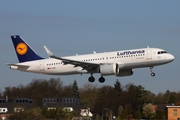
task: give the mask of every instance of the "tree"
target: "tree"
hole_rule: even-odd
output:
[[[0,97],[2,97],[2,92],[0,88]]]
[[[115,82],[114,87],[114,88],[118,93],[118,97],[120,95],[122,91],[121,84],[117,78],[116,84]]]
[[[168,103],[173,104],[175,103],[175,99],[174,95],[170,94],[169,98]]]
[[[45,118],[56,118],[57,111],[57,107],[56,109],[49,109],[51,110],[46,109],[45,114],[44,113]]]
[[[92,110],[96,102],[98,96],[97,95],[99,87],[98,89],[97,85],[91,84],[92,83],[88,83],[84,85],[80,90],[80,94],[81,102],[83,103],[84,107],[91,108],[91,110]]]
[[[9,98],[29,98],[33,99],[33,102],[36,107],[41,106],[42,104],[42,98],[47,97],[56,97],[61,96],[62,93],[61,93],[63,89],[63,85],[62,80],[61,82],[59,78],[57,79],[51,78],[50,80],[38,79],[34,79],[27,85],[26,86],[20,85],[16,87],[5,87],[5,90],[3,94],[5,96],[9,96]]]
[[[153,104],[149,103],[147,105],[146,103],[143,107],[143,112],[144,116],[148,119],[150,119],[154,117],[156,112],[155,110],[155,106]]]
[[[166,118],[166,114],[165,110],[156,110],[156,113],[154,117],[156,119],[160,119],[158,120],[162,119],[165,119]]]
[[[34,120],[32,119],[38,120],[42,120],[43,118],[41,114],[41,109],[39,108],[35,108],[33,109],[24,111],[16,112],[15,112],[9,116],[8,115],[8,120],[21,120],[28,119],[26,120],[31,119]]]
[[[72,87],[74,97],[79,98],[77,99],[81,98],[79,96],[79,89],[76,81],[75,79]]]
[[[118,106],[122,105],[123,103],[119,100],[122,98],[117,96],[117,90],[116,92],[112,86],[104,86],[100,88],[99,89],[96,96],[97,96],[94,106],[93,112],[94,111],[101,116],[102,116],[104,109],[105,108],[106,108],[112,111],[115,116],[119,115],[118,114]]]

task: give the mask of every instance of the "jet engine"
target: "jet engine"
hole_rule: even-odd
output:
[[[132,69],[122,69],[125,65],[122,63],[110,63],[106,64],[100,65],[100,71],[101,75],[105,75],[103,76],[110,75],[115,75],[119,77],[122,76],[128,76],[133,75],[133,73]]]
[[[133,74],[133,70],[131,69],[123,69],[125,70],[120,70],[118,74],[116,74],[117,77],[128,76],[134,75]]]
[[[110,63],[106,64],[100,65],[100,73],[103,75],[115,75],[119,73],[119,68],[117,63]]]

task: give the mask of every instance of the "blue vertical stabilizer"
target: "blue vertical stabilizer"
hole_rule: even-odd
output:
[[[15,50],[20,63],[23,62],[25,62],[30,61],[44,59],[38,55],[37,54],[22,38],[18,35],[13,35],[15,36],[11,36],[12,41],[14,45]]]

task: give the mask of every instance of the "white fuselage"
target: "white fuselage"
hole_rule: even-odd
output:
[[[64,58],[79,61],[91,63],[96,63],[100,64],[109,63],[119,63],[124,65],[125,66],[121,69],[130,69],[146,67],[152,67],[168,63],[174,60],[174,56],[170,54],[165,52],[163,49],[155,48],[144,48],[140,49],[136,49],[119,51],[110,52],[98,53],[82,55],[63,57]],[[22,71],[29,72],[44,74],[55,75],[64,75],[79,74],[90,73],[85,70],[84,71],[81,67],[77,67],[73,65],[69,64],[65,64],[60,60],[52,58],[48,58],[50,59],[45,59],[32,61],[20,63],[16,63],[19,65],[27,65],[31,67],[27,68],[15,67],[11,66],[11,69],[14,69]]]

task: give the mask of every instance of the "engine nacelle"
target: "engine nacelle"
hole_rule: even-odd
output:
[[[119,68],[117,63],[111,63],[113,64],[110,63],[106,64],[100,65],[100,73],[103,75],[115,75],[119,73]]]
[[[125,76],[129,76],[133,75],[133,70],[131,69],[127,69],[123,70],[120,70],[118,74],[115,75],[118,77]]]

